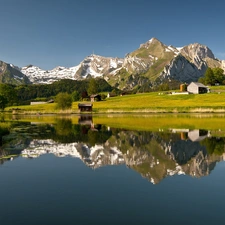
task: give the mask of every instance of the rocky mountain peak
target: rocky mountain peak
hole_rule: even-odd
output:
[[[211,50],[206,46],[198,43],[193,43],[195,44],[191,44],[181,49],[181,52],[183,55],[188,57],[192,59],[190,60],[194,60],[197,57],[203,59],[209,58],[214,59],[215,59],[215,57]]]
[[[121,69],[124,61],[123,59],[110,57],[105,57],[93,54],[87,57],[80,63],[78,71],[76,73],[75,78],[77,79],[81,79],[86,78],[89,76],[96,77],[100,77],[106,74],[111,75],[117,74],[116,73],[117,71]]]
[[[5,83],[17,85],[25,84],[29,84],[30,82],[27,76],[22,73],[21,72],[18,67],[14,66],[13,64],[9,64],[2,61],[0,61],[0,83]]]
[[[145,48],[148,49],[152,44],[152,46],[156,45],[165,46],[162,42],[157,39],[157,38],[154,37],[152,38],[146,42],[140,45],[139,49],[141,48]]]

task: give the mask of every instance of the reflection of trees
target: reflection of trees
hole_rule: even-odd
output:
[[[56,119],[56,123],[54,125],[55,132],[54,133],[53,140],[63,143],[68,143],[73,142],[74,138],[73,128],[71,119],[68,119],[65,118],[61,119]]]
[[[3,163],[4,161],[9,160],[9,159],[13,154],[13,157],[20,154],[23,149],[29,146],[30,142],[35,138],[43,139],[50,138],[52,135],[52,128],[51,126],[46,124],[42,124],[38,126],[34,124],[26,123],[25,123],[14,122],[10,123],[10,129],[8,129],[7,133],[4,133],[4,136],[1,136],[2,141],[1,144],[2,145],[0,151],[0,158],[2,158],[1,162]]]
[[[205,140],[201,141],[201,145],[205,146],[208,153],[208,154],[213,155],[211,154],[222,155],[224,153],[225,147],[225,142],[224,138],[214,137],[210,137],[212,138],[203,139]]]
[[[95,131],[89,130],[88,133],[88,143],[92,146],[93,146],[98,142],[99,138],[99,133]]]
[[[9,160],[4,158],[6,155],[7,157],[7,152],[0,148],[0,164],[2,164],[7,160]]]
[[[72,124],[72,121],[69,119],[57,119],[55,124],[54,127],[55,131],[52,138],[54,140],[62,143],[83,142],[89,144],[87,145],[93,146],[96,144],[105,142],[110,136],[111,132],[107,130],[105,126],[97,125],[94,126],[94,127],[90,125],[86,125]]]
[[[93,146],[96,144],[102,144],[106,142],[112,134],[112,132],[107,130],[106,126],[96,125],[97,126],[72,124],[71,119],[67,119],[63,118],[64,119],[56,119],[55,125],[47,124],[35,124],[16,122],[11,124],[10,133],[7,129],[7,135],[4,136],[2,142],[2,147],[0,150],[0,158],[4,156],[11,155],[15,155],[20,154],[22,150],[28,147],[33,139],[39,139],[43,140],[50,139],[60,143],[73,143],[77,142],[84,143],[89,146]]]

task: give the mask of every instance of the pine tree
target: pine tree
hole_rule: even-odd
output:
[[[89,82],[88,90],[88,94],[90,95],[95,94],[97,94],[98,90],[98,86],[96,80],[92,78],[91,78]]]

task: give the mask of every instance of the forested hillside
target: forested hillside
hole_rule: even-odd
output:
[[[48,100],[54,98],[58,93],[65,92],[71,94],[75,91],[81,98],[83,94],[85,98],[88,94],[88,92],[92,87],[97,93],[102,92],[112,92],[112,87],[103,79],[98,79],[90,79],[75,81],[77,80],[71,80],[67,79],[58,81],[51,84],[37,84],[23,85],[17,86],[6,84],[0,84],[0,105],[3,104],[3,109],[7,105],[13,105],[30,104],[30,101],[39,100]]]

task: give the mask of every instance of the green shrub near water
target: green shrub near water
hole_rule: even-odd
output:
[[[56,96],[55,101],[57,103],[56,108],[59,109],[63,110],[68,109],[70,109],[72,106],[72,100],[71,95],[70,95],[67,93],[60,93]]]

